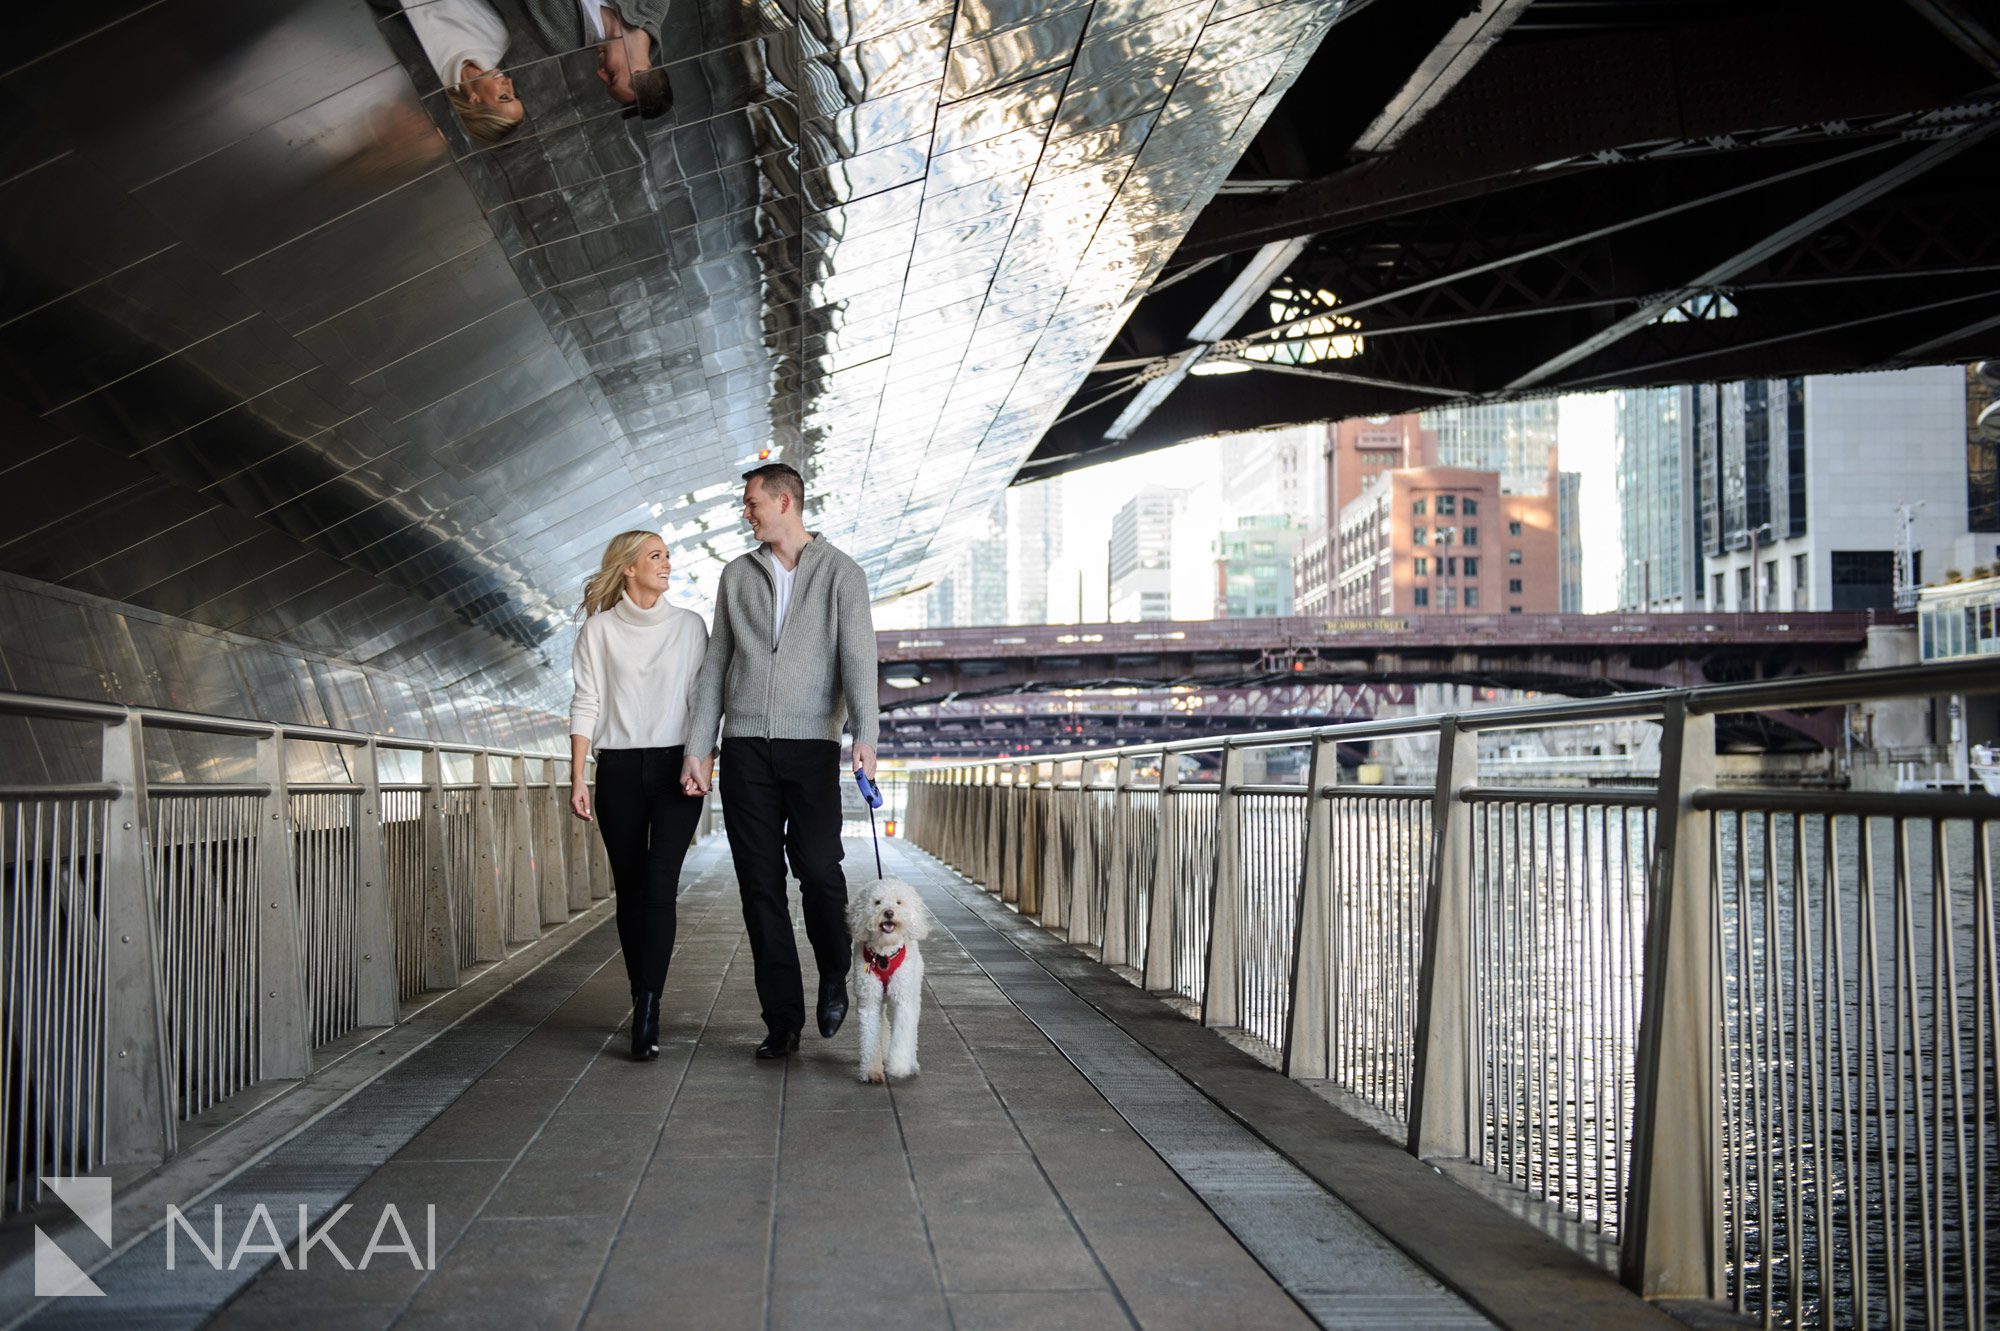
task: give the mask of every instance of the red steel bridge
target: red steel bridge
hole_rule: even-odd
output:
[[[1170,691],[1199,686],[1203,698],[1225,697],[1231,728],[1259,715],[1292,726],[1307,718],[1347,719],[1404,697],[1387,689],[1427,682],[1583,696],[1840,671],[1864,655],[1870,629],[1909,626],[1909,616],[1877,611],[1823,613],[1523,615],[1268,619],[926,629],[877,634],[886,743],[914,752],[1005,749],[1014,743],[1143,731],[1206,733],[1224,719],[1206,702],[1172,705]],[[1781,717],[1764,741],[1780,747],[1838,742],[1839,716],[1830,712]],[[1108,698],[1085,704],[1057,698],[1075,691],[1096,695],[1132,690],[1154,707],[1118,706]],[[1347,686],[1309,693],[1310,686]]]

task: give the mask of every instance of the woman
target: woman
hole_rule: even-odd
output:
[[[599,571],[586,582],[581,610],[586,617],[573,652],[574,693],[571,711],[572,812],[586,822],[592,818],[591,794],[582,777],[592,744],[597,748],[595,813],[612,871],[618,930],[633,998],[632,1057],[644,1061],[657,1055],[660,1000],[676,934],[676,900],[682,864],[703,806],[703,798],[684,794],[679,781],[690,701],[708,638],[701,616],[666,602],[671,557],[659,534],[629,530],[613,538],[604,551]]]
[[[516,95],[512,80],[498,67],[510,41],[509,31],[496,11],[483,0],[399,0],[463,125],[472,136],[487,143],[497,142],[519,130],[526,110]]]

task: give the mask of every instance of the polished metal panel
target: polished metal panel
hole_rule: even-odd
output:
[[[0,235],[9,279],[0,293],[0,572],[0,635],[15,687],[465,737],[561,712],[576,589],[608,535],[633,525],[659,528],[674,546],[684,599],[705,609],[722,565],[749,542],[737,512],[738,473],[768,458],[790,460],[808,475],[814,525],[861,560],[879,597],[917,585],[959,546],[1081,379],[1339,12],[1342,0],[1041,0],[847,4],[705,0],[671,6],[654,57],[673,93],[666,115],[637,118],[608,96],[595,44],[553,50],[521,0],[495,0],[522,124],[495,144],[468,133],[403,8],[484,0],[231,0],[199,6],[177,0],[76,22],[42,15],[18,27],[0,97],[11,130],[0,175]],[[108,655],[50,587],[165,616],[185,628]],[[158,70],[141,105],[104,94],[105,68]],[[366,666],[372,700],[328,678]]]

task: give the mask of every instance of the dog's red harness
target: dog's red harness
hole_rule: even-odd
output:
[[[863,953],[865,962],[871,972],[881,983],[886,990],[894,974],[905,958],[907,948],[900,948],[893,954],[886,957],[879,956],[864,946]]]

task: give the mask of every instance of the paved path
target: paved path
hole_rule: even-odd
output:
[[[968,889],[926,857],[892,844],[889,867],[918,883],[943,926],[926,945],[928,987],[919,1078],[884,1089],[855,1082],[853,1029],[774,1066],[749,1057],[761,1032],[733,879],[719,845],[691,856],[657,1062],[631,1064],[616,1029],[630,1004],[607,924],[577,946],[588,974],[454,1100],[379,1162],[347,1199],[365,1217],[392,1201],[410,1218],[436,1205],[436,1271],[380,1260],[363,1273],[318,1260],[306,1271],[269,1268],[218,1315],[221,1328],[415,1327],[1026,1328],[1449,1327],[1485,1324],[1329,1197],[1029,959],[959,899]]]

